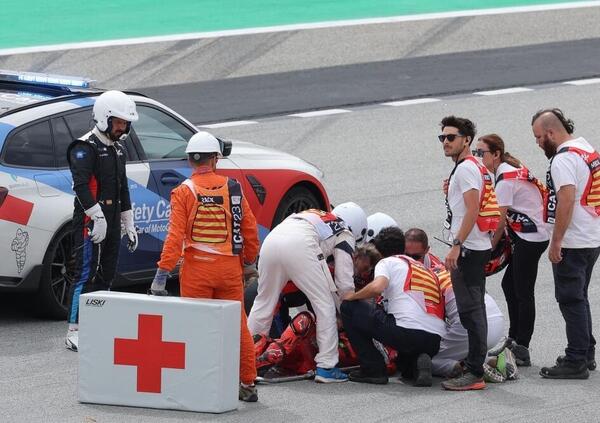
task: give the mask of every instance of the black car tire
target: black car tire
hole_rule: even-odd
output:
[[[71,225],[68,224],[61,228],[50,243],[44,257],[42,273],[37,298],[38,309],[39,313],[45,317],[59,320],[66,319],[68,310],[68,304],[69,300],[68,295],[72,280],[71,281],[73,267]]]
[[[273,228],[288,216],[294,213],[297,213],[304,210],[314,208],[319,209],[323,208],[321,202],[310,189],[304,186],[295,186],[286,193],[282,199],[275,213],[271,230]]]

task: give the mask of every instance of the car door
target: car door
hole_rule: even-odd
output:
[[[185,150],[188,140],[196,131],[171,113],[154,105],[138,103],[137,108],[139,120],[132,125],[134,141],[138,144],[149,166],[151,174],[156,183],[159,199],[146,210],[145,216],[150,216],[152,223],[150,231],[162,243],[166,237],[168,221],[170,214],[170,192],[191,175],[191,169],[187,161]],[[219,160],[218,173],[237,178],[241,176],[240,169],[230,160],[226,158]]]
[[[133,144],[130,136],[123,142],[127,152],[127,175],[131,201],[135,224],[138,229],[139,242],[137,250],[132,254],[126,249],[126,241],[122,239],[119,254],[119,273],[127,273],[129,278],[135,279],[135,272],[141,272],[140,277],[148,270],[155,269],[158,256],[157,252],[160,247],[158,239],[149,232],[148,228],[150,224],[146,209],[159,201],[155,182],[151,175],[148,163],[141,160],[137,149]],[[93,127],[92,112],[91,108],[85,108],[65,114],[59,118],[65,121],[70,130],[72,138],[55,139],[57,149],[64,150],[64,158],[66,167],[66,150],[72,139],[85,135]],[[65,171],[70,179],[70,172],[67,168]]]

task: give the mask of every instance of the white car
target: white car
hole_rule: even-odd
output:
[[[89,131],[93,125],[91,110],[96,97],[104,91],[90,88],[88,80],[39,74],[0,71],[0,291],[23,291],[36,293],[40,311],[49,317],[64,318],[71,272],[72,257],[70,232],[74,198],[71,175],[67,164],[66,149],[71,142]],[[125,142],[128,156],[127,172],[135,222],[139,233],[139,247],[134,254],[129,254],[123,241],[115,286],[149,282],[153,276],[165,236],[170,211],[169,200],[171,190],[191,174],[184,152],[187,141],[197,128],[174,111],[154,100],[137,93],[128,93],[137,104],[139,120],[132,125],[131,134]],[[330,203],[322,182],[323,174],[319,169],[294,156],[246,142],[233,141],[231,155],[219,161],[217,172],[236,178],[240,183],[258,221],[261,240],[278,223],[289,214],[309,208],[330,209]]]

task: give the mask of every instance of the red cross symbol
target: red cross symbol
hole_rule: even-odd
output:
[[[123,365],[137,366],[137,392],[161,393],[161,374],[163,368],[185,369],[185,343],[179,342],[162,342],[162,316],[139,314],[138,319],[138,339],[132,339],[114,338],[114,365]]]

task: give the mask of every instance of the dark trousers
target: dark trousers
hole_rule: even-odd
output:
[[[508,335],[520,345],[528,347],[534,330],[535,316],[535,296],[534,292],[540,258],[548,245],[549,241],[537,242],[527,241],[512,233],[513,252],[509,263],[502,280],[502,288],[506,299],[510,323]]]
[[[562,248],[562,260],[558,263],[552,265],[555,285],[555,296],[566,324],[567,344],[565,351],[567,359],[574,361],[579,361],[594,357],[595,346],[596,342],[592,334],[592,321],[588,295],[588,289],[594,265],[600,253],[600,247],[575,249]]]
[[[401,358],[408,360],[415,359],[420,353],[425,353],[432,357],[438,352],[441,338],[437,335],[421,330],[404,328],[396,325],[395,317],[364,301],[344,301],[341,305],[341,314],[344,328],[352,346],[358,354],[361,370],[370,375],[380,376],[386,374],[386,368],[383,356],[373,344],[373,338],[396,350]]]
[[[479,377],[483,376],[483,366],[487,353],[487,320],[484,296],[485,296],[485,265],[490,259],[491,250],[478,251],[462,248],[457,268],[450,273],[458,311],[461,323],[468,333],[468,353],[465,365],[470,372]]]
[[[69,289],[69,306],[68,323],[78,323],[79,297],[83,293],[110,289],[116,273],[121,236],[120,213],[115,207],[102,207],[107,225],[106,238],[99,244],[94,244],[90,239],[87,230],[91,228],[90,219],[81,211],[75,211],[73,219],[73,248],[74,270],[73,280]]]

